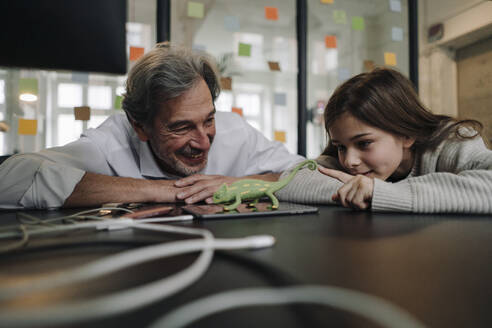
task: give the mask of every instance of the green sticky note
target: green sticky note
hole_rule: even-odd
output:
[[[359,16],[355,16],[353,17],[352,18],[352,28],[353,30],[357,30],[361,31],[364,30],[364,18]]]
[[[117,95],[115,96],[114,107],[116,109],[122,109],[122,103],[123,97],[121,95]]]
[[[346,12],[342,10],[334,10],[333,13],[333,18],[335,22],[335,23],[340,24],[346,24]]]
[[[19,81],[19,92],[20,94],[27,93],[37,95],[38,93],[38,80],[35,78],[21,78]]]
[[[188,1],[187,13],[188,17],[197,18],[203,18],[204,16],[204,4],[190,1],[189,3]]]
[[[251,45],[249,44],[239,43],[239,47],[238,52],[239,56],[243,56],[250,57],[251,55]]]

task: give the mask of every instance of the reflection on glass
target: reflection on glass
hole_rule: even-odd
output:
[[[109,109],[112,107],[111,100],[111,87],[107,86],[89,86],[88,91],[88,105],[93,109]]]
[[[71,107],[82,106],[82,86],[77,84],[63,83],[58,84],[58,107],[66,107],[70,108]]]

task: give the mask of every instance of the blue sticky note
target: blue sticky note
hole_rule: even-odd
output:
[[[89,75],[88,73],[74,72],[72,74],[72,81],[77,83],[88,84],[89,80]]]
[[[347,68],[339,68],[338,71],[338,80],[342,82],[350,78],[350,70]]]
[[[399,27],[392,27],[392,40],[395,41],[402,41],[403,39],[403,29]]]
[[[226,29],[227,30],[232,32],[239,31],[240,29],[240,25],[239,18],[235,16],[225,16],[224,19],[224,25]]]
[[[280,106],[286,106],[287,104],[287,95],[284,93],[283,93],[278,92],[274,93],[274,104]]]
[[[394,12],[401,12],[401,0],[389,0],[389,2],[390,10]]]

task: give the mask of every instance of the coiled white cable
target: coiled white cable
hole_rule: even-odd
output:
[[[122,252],[72,270],[18,286],[0,288],[0,299],[7,299],[29,291],[38,291],[94,278],[133,265],[154,259],[201,250],[201,254],[192,265],[180,272],[163,279],[134,288],[89,300],[74,302],[34,309],[19,310],[13,309],[9,310],[5,309],[0,310],[0,326],[10,327],[39,326],[53,326],[103,318],[139,308],[169,296],[188,286],[201,277],[210,264],[215,248],[228,249],[270,247],[275,242],[272,236],[247,237],[242,239],[215,240],[209,230],[137,223],[132,220],[121,219],[116,221],[110,220],[94,223],[85,223],[39,229],[32,232],[36,234],[46,234],[83,228],[100,228],[128,227],[165,232],[171,232],[192,235],[200,235],[205,239],[174,242],[161,245],[150,246],[140,249]]]
[[[154,322],[149,328],[172,328],[185,327],[196,321],[213,314],[232,309],[249,306],[270,305],[280,305],[294,303],[302,303],[319,304],[336,308],[358,314],[371,320],[385,327],[414,328],[424,328],[423,324],[407,312],[388,302],[378,297],[339,287],[318,285],[304,285],[281,288],[254,288],[229,291],[216,294],[188,303],[172,311]]]

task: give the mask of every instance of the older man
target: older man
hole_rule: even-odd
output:
[[[91,206],[109,202],[172,202],[184,200],[187,204],[205,200],[210,202],[212,195],[223,182],[230,183],[245,176],[268,180],[276,180],[282,171],[304,158],[290,154],[282,144],[269,141],[237,115],[215,111],[214,102],[220,91],[215,68],[206,56],[189,52],[185,49],[171,47],[167,44],[159,44],[145,56],[129,71],[123,107],[126,115],[113,115],[97,128],[88,130],[76,141],[64,146],[44,150],[37,153],[16,155],[10,158],[0,166],[0,208],[37,208]]]

